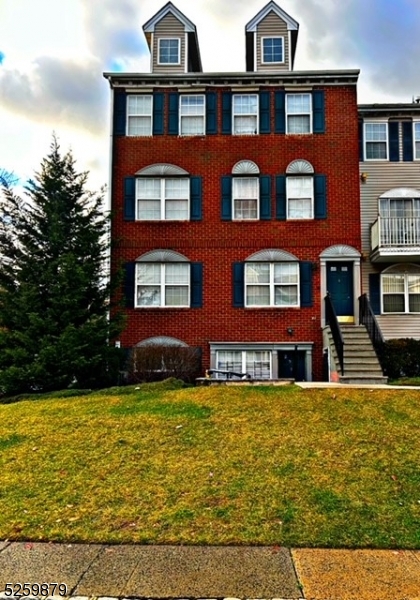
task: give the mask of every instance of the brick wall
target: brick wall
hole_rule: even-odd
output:
[[[326,133],[310,135],[283,135],[274,133],[255,136],[211,135],[200,137],[183,137],[164,135],[147,138],[114,137],[112,202],[113,210],[112,232],[115,245],[113,252],[113,266],[135,259],[149,250],[160,248],[176,250],[191,260],[203,263],[203,307],[199,309],[127,309],[127,323],[121,339],[123,347],[129,347],[148,337],[162,335],[178,338],[191,345],[203,347],[203,368],[209,367],[209,341],[280,342],[314,342],[314,374],[317,379],[321,375],[322,341],[320,325],[320,286],[319,255],[327,247],[336,244],[347,244],[360,250],[360,229],[357,108],[355,87],[351,86],[325,87]],[[256,222],[221,221],[221,176],[229,175],[236,161],[247,159],[256,162],[262,175],[272,176],[272,200],[275,195],[275,176],[285,173],[288,164],[298,158],[310,161],[316,172],[327,176],[327,219],[306,221],[279,221],[275,219],[274,205],[272,201],[272,220]],[[253,253],[268,248],[276,248],[291,252],[300,260],[313,261],[313,307],[300,309],[285,308],[232,308],[232,263],[242,261]],[[153,163],[171,163],[203,178],[203,220],[198,222],[124,222],[123,217],[123,178]],[[286,333],[289,326],[294,329],[293,339]],[[218,103],[220,119],[221,99]]]

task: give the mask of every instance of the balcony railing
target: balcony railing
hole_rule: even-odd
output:
[[[386,247],[391,248],[401,247],[420,246],[420,217],[378,217],[371,227],[371,246],[372,250]]]

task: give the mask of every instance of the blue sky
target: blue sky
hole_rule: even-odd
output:
[[[109,87],[102,75],[103,71],[149,72],[149,57],[141,26],[167,2],[155,0],[0,0],[0,168],[15,172],[22,181],[32,176],[49,149],[53,131],[59,138],[64,149],[72,148],[80,170],[90,170],[90,186],[95,189],[108,182],[109,140]],[[358,98],[361,103],[386,102],[411,102],[413,96],[420,96],[419,62],[420,2],[416,0],[279,0],[278,4],[301,24],[295,66],[295,70],[338,69],[357,68],[361,70]],[[174,4],[197,26],[204,71],[241,71],[245,69],[244,25],[267,3],[263,0],[174,0]]]

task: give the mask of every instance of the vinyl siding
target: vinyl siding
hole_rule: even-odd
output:
[[[372,264],[369,259],[370,251],[370,225],[374,223],[378,216],[378,198],[389,189],[401,187],[409,187],[420,189],[420,170],[418,164],[411,162],[379,162],[368,161],[360,163],[360,173],[367,173],[367,183],[361,183],[361,202],[362,252],[367,259],[362,264],[362,293],[369,293],[369,273],[380,273],[388,267],[389,263]],[[385,339],[411,337],[420,338],[420,315],[395,315],[377,315],[378,323]]]
[[[290,70],[289,59],[289,37],[286,23],[281,19],[272,11],[260,23],[257,28],[256,37],[257,35],[256,47],[256,71],[271,71]],[[261,41],[263,37],[278,37],[281,36],[284,38],[284,56],[285,62],[280,64],[272,64],[262,63],[262,54]]]
[[[186,58],[185,37],[185,30],[183,25],[173,14],[167,14],[160,22],[156,24],[155,31],[153,37],[153,65],[152,69],[154,73],[184,73],[185,71]],[[179,38],[181,45],[181,60],[179,65],[158,65],[158,59],[159,55],[158,42],[160,38]]]
[[[385,340],[399,338],[411,338],[420,339],[420,315],[377,315],[377,320]]]

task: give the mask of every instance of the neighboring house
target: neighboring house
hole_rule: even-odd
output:
[[[362,264],[362,288],[368,295],[384,339],[412,337],[420,339],[420,104],[414,102],[410,104],[379,104],[359,106],[360,132],[361,221],[362,229],[362,249],[365,260]]]
[[[271,1],[245,26],[246,71],[230,73],[203,73],[196,28],[170,1],[143,27],[151,54],[151,73],[104,73],[112,90],[113,131],[112,138],[112,267],[125,264],[126,325],[120,344],[126,348],[147,345],[152,339],[202,348],[202,369],[232,370],[265,379],[292,377],[302,380],[321,379],[323,371],[324,296],[329,289],[341,321],[357,322],[361,255],[358,147],[357,70],[323,71],[293,71],[299,24]]]

